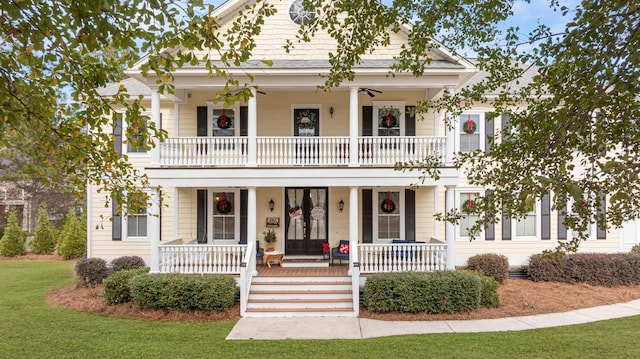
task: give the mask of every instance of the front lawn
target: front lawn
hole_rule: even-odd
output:
[[[640,316],[573,326],[528,331],[499,333],[415,335],[359,340],[224,341],[235,322],[155,322],[107,317],[95,314],[75,312],[67,309],[49,307],[43,299],[49,290],[71,283],[75,280],[73,270],[74,262],[0,260],[0,358],[241,358],[260,357],[289,358],[384,358],[505,358],[528,357],[596,358],[605,357],[628,358],[640,357],[640,347],[637,343],[637,336],[640,331]]]

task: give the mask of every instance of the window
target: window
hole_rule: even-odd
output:
[[[393,190],[382,191],[382,190],[377,193],[377,202],[373,204],[377,207],[377,239],[382,240],[405,239],[400,237],[403,232],[404,234],[403,225],[402,209],[403,201],[403,191]]]
[[[138,237],[147,237],[147,199],[146,194],[142,193],[137,196],[131,196],[129,197],[127,206],[130,214],[127,217],[127,238]]]
[[[127,142],[127,153],[146,153],[147,137],[142,133],[146,131],[147,123],[149,117],[145,115],[141,115],[138,119],[137,123],[131,123],[127,125],[133,128],[132,129],[131,133]]]
[[[515,231],[515,235],[513,238],[517,240],[537,240],[541,239],[541,205],[538,200],[534,205],[532,211],[528,212],[524,218],[516,219],[513,220],[512,227]]]
[[[464,152],[469,152],[484,149],[484,142],[481,135],[483,129],[484,113],[465,113],[460,115],[457,127],[460,141],[459,142],[459,151]]]
[[[232,192],[213,192],[213,206],[211,226],[212,240],[239,240],[236,237],[238,221],[236,219],[236,214],[238,211],[236,204],[236,193]]]
[[[459,226],[459,237],[467,240],[470,236],[470,228],[475,225],[476,221],[480,218],[476,215],[469,214],[473,207],[479,194],[478,192],[459,192],[459,211],[466,216],[460,219]]]
[[[405,101],[374,101],[373,104],[374,110],[373,114],[374,120],[374,134],[377,136],[404,136],[404,128],[403,128],[405,113]]]
[[[212,113],[211,134],[214,137],[231,137],[235,136],[236,121],[235,110],[222,108],[223,109],[213,109]]]
[[[289,14],[290,18],[295,24],[300,25],[307,23],[314,19],[315,15],[314,11],[309,11],[304,8],[303,4],[303,0],[296,0],[291,3],[289,10]]]

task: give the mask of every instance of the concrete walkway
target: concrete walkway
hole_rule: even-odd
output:
[[[226,340],[245,340],[254,339],[271,340],[294,339],[360,339],[409,334],[458,333],[489,332],[526,330],[586,323],[603,320],[640,315],[640,299],[630,302],[576,310],[568,312],[495,319],[475,320],[427,321],[383,321],[361,318],[337,317],[242,318],[227,336]]]

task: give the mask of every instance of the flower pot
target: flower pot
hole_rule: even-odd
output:
[[[267,241],[266,246],[267,251],[271,251],[275,250],[275,242],[268,242]]]

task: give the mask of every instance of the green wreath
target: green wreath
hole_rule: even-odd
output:
[[[463,123],[463,131],[468,134],[472,134],[476,132],[477,128],[477,123],[476,125],[475,121],[469,119]]]
[[[296,121],[298,124],[299,128],[308,129],[314,129],[316,126],[317,121],[316,114],[316,113],[312,111],[308,111],[304,110],[306,111],[301,111],[298,115],[296,119]]]
[[[221,129],[229,129],[233,124],[233,120],[228,116],[224,114],[223,114],[219,116],[217,120],[217,126]]]
[[[462,212],[467,214],[471,213],[474,205],[475,205],[475,201],[470,199],[466,200],[465,200],[462,205]]]
[[[216,207],[219,213],[224,214],[226,214],[231,213],[232,209],[232,203],[224,198],[217,202]]]
[[[395,212],[396,208],[395,202],[393,200],[389,199],[386,199],[382,201],[380,207],[382,211],[383,212],[389,214]]]

